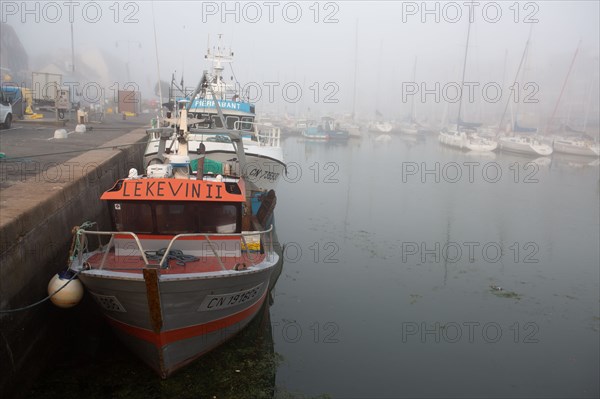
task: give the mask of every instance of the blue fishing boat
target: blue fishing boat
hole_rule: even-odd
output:
[[[320,125],[307,127],[303,132],[303,136],[308,139],[317,140],[348,140],[350,136],[349,132],[340,128],[339,123],[336,123],[335,119],[331,117],[322,117]]]

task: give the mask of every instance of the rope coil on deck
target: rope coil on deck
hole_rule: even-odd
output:
[[[161,268],[168,268],[169,260],[174,260],[177,265],[181,266],[185,266],[186,263],[196,261],[198,260],[198,257],[192,255],[188,255],[184,254],[182,250],[170,250],[165,260],[164,264],[161,264]],[[151,260],[160,261],[165,254],[167,248],[163,248],[156,251],[144,251],[146,256],[149,261]]]

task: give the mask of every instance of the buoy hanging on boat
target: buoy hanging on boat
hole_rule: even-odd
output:
[[[83,288],[81,283],[73,271],[69,270],[64,270],[53,276],[48,285],[48,294],[51,295],[51,300],[54,305],[63,308],[70,308],[78,304],[83,296]]]

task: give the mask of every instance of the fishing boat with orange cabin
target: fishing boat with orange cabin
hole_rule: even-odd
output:
[[[267,223],[271,220],[276,201],[275,192],[262,193],[259,210],[252,213],[252,201],[256,188],[245,176],[204,173],[200,162],[198,172],[192,172],[189,156],[177,152],[160,154],[163,163],[149,165],[142,176],[133,168],[127,178],[120,179],[99,198],[107,204],[113,228],[107,231],[93,230],[89,224],[75,231],[71,269],[82,282],[122,341],[163,378],[231,338],[251,321],[265,301],[277,275],[277,267],[281,265],[272,225],[267,227]],[[239,160],[244,161],[242,138],[237,132],[224,129],[215,133],[229,136],[236,146]],[[172,128],[149,129],[150,134],[159,134],[163,142],[172,137]],[[185,141],[188,134],[183,111],[183,124],[177,127],[178,140]],[[98,237],[98,249],[88,249],[96,241]]]

